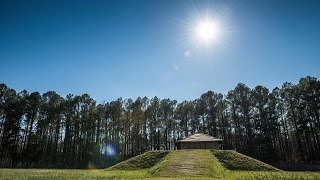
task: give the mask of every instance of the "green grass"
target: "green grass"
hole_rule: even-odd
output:
[[[237,170],[256,171],[280,171],[280,170],[270,165],[257,160],[257,159],[252,158],[244,155],[232,150],[212,150],[212,152],[217,159],[223,164],[223,166],[230,170]]]
[[[224,179],[228,180],[239,179],[253,179],[251,180],[260,179],[280,179],[278,180],[285,179],[320,179],[320,172],[289,172],[281,171],[283,172],[267,171],[226,171],[223,177],[185,177],[187,176],[179,177],[167,177],[153,176],[148,173],[146,169],[142,170],[116,171],[96,170],[69,170],[35,169],[0,169],[0,180],[29,180],[33,179],[38,180],[49,180],[54,179],[58,180],[81,179],[79,180],[86,179],[147,179],[151,178],[156,179],[162,179],[166,178],[171,179]]]
[[[68,179],[147,179],[151,178],[156,179],[224,179],[228,180],[239,179],[309,179],[320,179],[320,172],[291,172],[281,171],[269,165],[249,157],[233,151],[224,151],[216,150],[212,151],[208,150],[181,150],[177,151],[151,151],[122,162],[106,170],[73,170],[31,169],[0,169],[0,179],[12,179],[16,180],[25,179],[37,179],[35,180],[56,179],[61,180]],[[234,170],[236,169],[247,169],[245,170]]]
[[[0,169],[0,179],[3,180],[48,180],[55,179],[59,180],[80,179],[80,180],[85,179],[140,179],[148,177],[145,171],[140,170],[132,171],[116,171],[94,170],[73,170],[67,169],[63,170],[51,169]]]
[[[226,178],[227,179],[232,179],[243,180],[241,179],[250,180],[272,180],[277,179],[281,180],[290,179],[296,180],[311,179],[320,179],[320,173],[318,172],[295,172],[277,171],[279,172],[273,171],[230,171],[230,172]]]
[[[134,157],[127,160],[119,163],[107,169],[110,170],[136,170],[149,168],[153,166],[158,163],[161,159],[165,157],[170,151],[149,151],[145,153]]]

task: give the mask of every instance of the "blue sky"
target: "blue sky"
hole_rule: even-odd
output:
[[[208,90],[212,90],[225,94],[241,82],[253,88],[257,85],[263,85],[271,89],[287,81],[297,83],[300,78],[309,75],[320,78],[320,6],[319,1],[268,0],[220,1],[98,1],[71,0],[65,1],[32,1],[1,0],[0,5],[0,82],[19,91],[23,90],[45,92],[52,89],[62,95],[88,93],[98,102],[114,100],[119,97],[130,98],[144,96],[176,99],[180,101],[195,99]],[[214,18],[218,18],[223,25],[223,34],[216,46],[199,47],[192,40],[189,30],[200,18],[208,13]],[[191,56],[185,57],[185,51],[191,52]]]

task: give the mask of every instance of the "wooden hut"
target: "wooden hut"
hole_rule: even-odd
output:
[[[205,134],[201,133],[197,133],[192,135],[187,138],[180,140],[176,141],[176,148],[179,149],[221,149],[221,145],[223,141],[224,140]]]

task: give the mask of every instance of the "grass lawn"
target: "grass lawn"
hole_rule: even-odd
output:
[[[52,169],[0,169],[0,180],[8,180],[31,179],[42,180],[49,179],[76,179],[138,179],[147,178],[148,176],[145,170],[116,171],[96,170],[74,170],[66,169],[62,170]]]
[[[279,172],[273,171],[230,171],[230,173],[224,178],[227,179],[250,179],[254,180],[259,179],[257,180],[280,179],[293,179],[297,180],[304,179],[320,179],[320,172],[293,172],[283,171]]]
[[[151,178],[158,179],[206,179],[244,179],[306,179],[320,179],[320,172],[286,172],[250,171],[227,171],[223,177],[193,177],[191,178],[186,176],[174,177],[157,177],[150,174],[145,170],[139,170],[117,171],[95,170],[66,170],[32,169],[0,169],[0,179],[16,180],[23,179],[35,179],[39,180],[46,179],[147,179]]]

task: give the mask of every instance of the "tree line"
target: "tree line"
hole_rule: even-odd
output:
[[[211,91],[202,94],[198,99],[180,102],[170,99],[139,97],[135,99],[119,99],[109,102],[98,104],[87,94],[79,95],[69,95],[62,97],[54,91],[49,91],[45,93],[21,91],[17,92],[4,84],[0,84],[0,167],[88,168],[88,164],[106,159],[101,149],[105,143],[114,143],[119,150],[119,160],[123,160],[150,150],[157,150],[162,149],[169,150],[175,148],[175,141],[196,133],[206,133],[224,140],[222,149],[233,149],[268,163],[286,162],[291,163],[299,163],[303,162],[312,163],[320,161],[320,81],[313,77],[308,76],[300,79],[299,84],[284,83],[281,88],[276,87],[272,90],[260,85],[252,89],[244,84],[239,84],[225,95]]]

